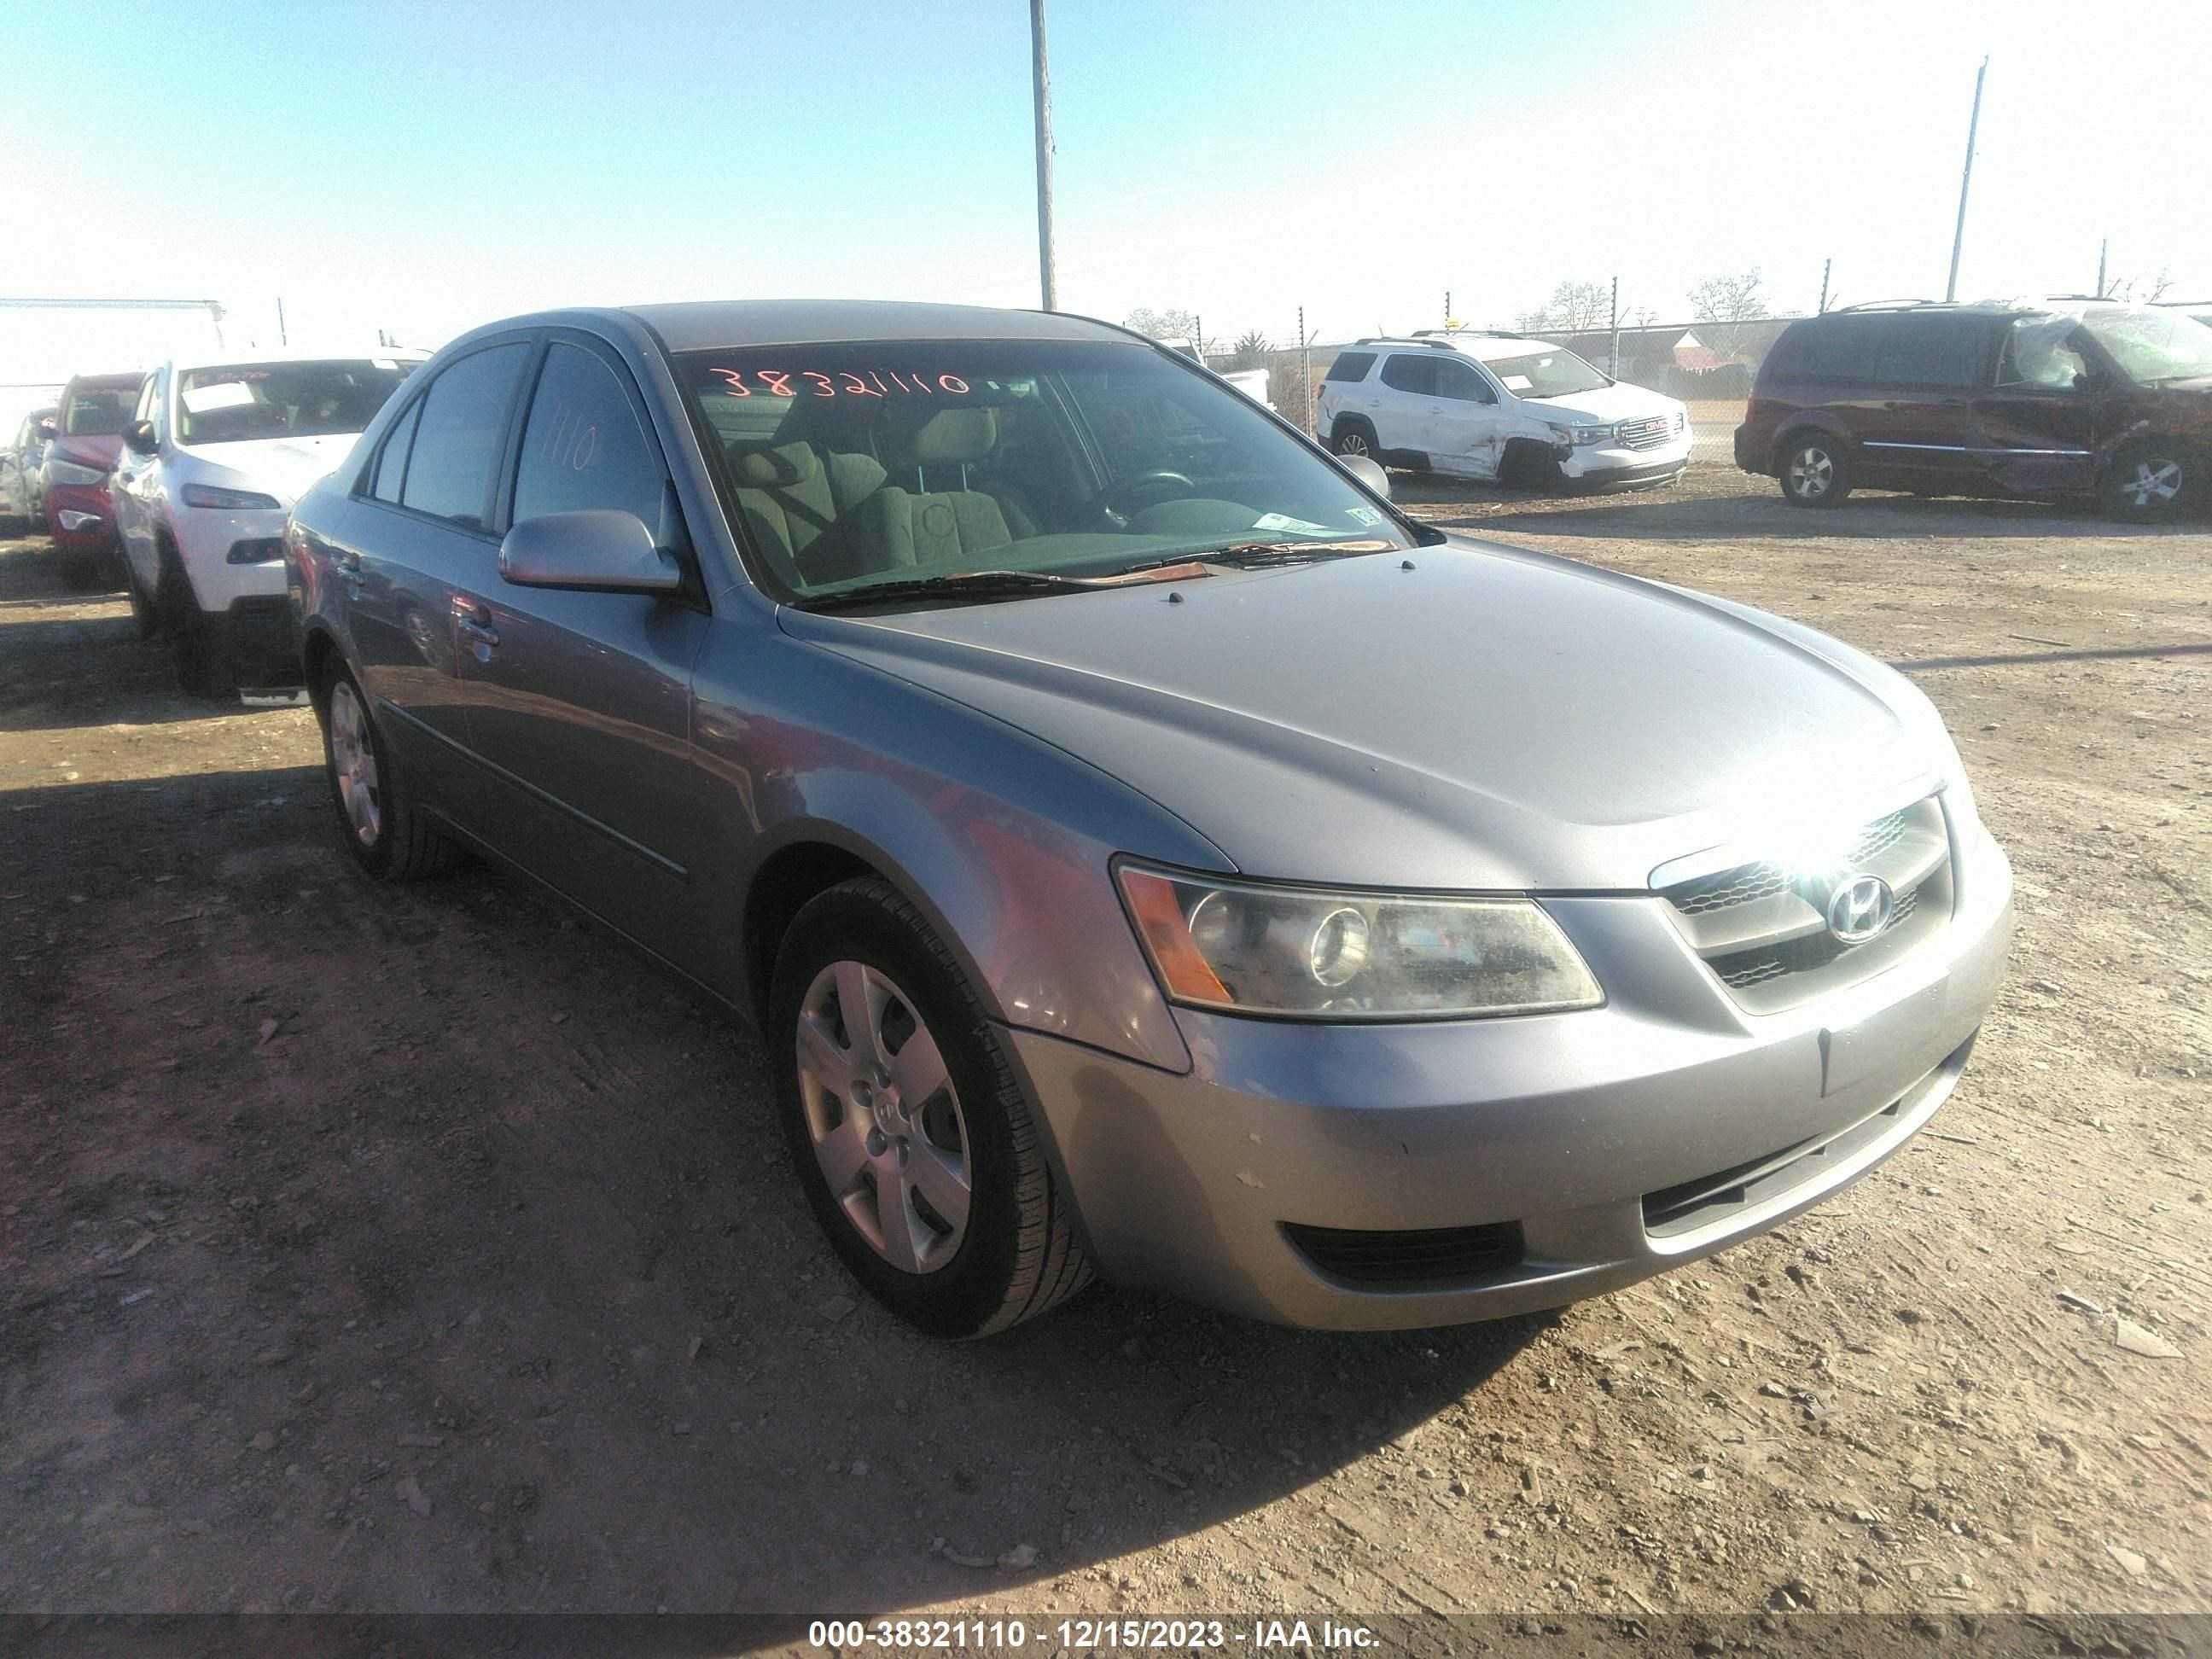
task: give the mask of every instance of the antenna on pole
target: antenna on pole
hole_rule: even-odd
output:
[[[1824,314],[1827,307],[1832,259],[1824,258],[1820,300],[1817,314]]]
[[[1945,297],[1947,303],[1954,300],[1978,120],[1978,114],[1989,59],[1985,56],[1978,70],[1954,242]]]
[[[2096,297],[2101,300],[2106,296],[2106,270],[2109,238],[2100,239],[2096,289]]]
[[[1042,309],[1048,312],[1056,310],[1056,280],[1053,221],[1052,139],[1044,10],[1046,0],[1030,0],[1033,52],[1033,76],[1040,269]]]
[[[276,307],[280,334],[280,347],[289,347],[289,337],[286,328],[283,303],[281,295],[276,297]]]

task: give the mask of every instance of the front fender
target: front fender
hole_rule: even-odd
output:
[[[720,631],[696,676],[696,741],[742,820],[727,825],[729,842],[747,851],[735,864],[734,915],[750,914],[756,881],[774,878],[778,855],[800,846],[832,847],[873,867],[917,905],[959,960],[992,1018],[1179,1072],[1189,1070],[1190,1055],[1118,902],[1108,863],[1116,852],[1205,867],[1231,868],[1223,853],[1170,813],[1087,763],[967,705],[769,629]],[[748,1006],[755,1000],[742,940],[734,940],[730,976]]]

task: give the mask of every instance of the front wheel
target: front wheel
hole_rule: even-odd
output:
[[[2180,447],[2167,441],[2154,440],[2134,444],[2117,455],[2105,473],[2102,492],[2106,512],[2111,516],[2132,522],[2154,523],[2171,519],[2179,512],[2194,485],[2192,460]]]
[[[1000,1043],[956,960],[915,907],[885,882],[867,877],[842,883],[811,900],[793,920],[777,955],[766,1026],[783,1122],[797,1173],[820,1225],[853,1276],[895,1313],[931,1334],[961,1339],[992,1334],[1045,1311],[1083,1288],[1091,1276],[1068,1206],[1044,1158],[1041,1135]]]
[[[422,815],[369,714],[367,702],[351,672],[339,665],[316,700],[325,741],[326,769],[339,835],[364,872],[382,880],[401,882],[446,872],[459,860],[459,849]]]
[[[1840,444],[1823,433],[1809,432],[1793,435],[1785,444],[1779,478],[1784,495],[1792,505],[1805,507],[1828,507],[1838,504],[1850,491],[1849,464]]]

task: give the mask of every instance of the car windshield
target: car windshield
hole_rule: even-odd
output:
[[[2089,310],[2081,319],[2087,331],[2131,379],[2146,385],[2212,376],[2212,329],[2182,313],[2141,309]]]
[[[680,355],[678,374],[724,455],[732,518],[742,522],[778,597],[802,601],[860,599],[872,586],[951,577],[946,594],[983,595],[985,586],[957,579],[980,571],[1091,579],[1211,555],[1297,559],[1401,549],[1413,544],[1401,523],[1327,459],[1302,446],[1249,399],[1160,351],[1121,342],[928,341],[728,349]],[[1084,592],[1073,584],[1030,584],[1028,591]]]
[[[276,438],[351,434],[362,432],[415,365],[390,358],[267,362],[193,368],[180,374],[178,398],[178,438],[186,445],[199,445]]]
[[[121,434],[137,399],[137,388],[126,390],[88,390],[74,392],[68,397],[59,428],[65,436],[111,436]]]
[[[1599,389],[1612,384],[1610,379],[1571,351],[1562,349],[1535,354],[1485,361],[1485,365],[1508,391],[1523,399],[1553,398]]]

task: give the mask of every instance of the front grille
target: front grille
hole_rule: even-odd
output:
[[[1618,428],[1618,441],[1622,447],[1637,451],[1644,451],[1662,447],[1671,434],[1673,425],[1671,416],[1655,416],[1622,422]]]
[[[1834,861],[1817,871],[1794,870],[1782,859],[1753,860],[1662,889],[1686,939],[1739,1003],[1755,1012],[1773,1012],[1880,971],[1943,925],[1952,908],[1948,837],[1939,800],[1930,797],[1862,825]],[[1897,907],[1883,933],[1847,946],[1827,931],[1826,905],[1840,878],[1873,874],[1890,884]]]
[[[1285,1223],[1281,1229],[1288,1241],[1321,1273],[1340,1283],[1371,1291],[1437,1289],[1475,1282],[1519,1266],[1526,1255],[1522,1227],[1516,1221],[1456,1228],[1379,1231],[1340,1230]]]

